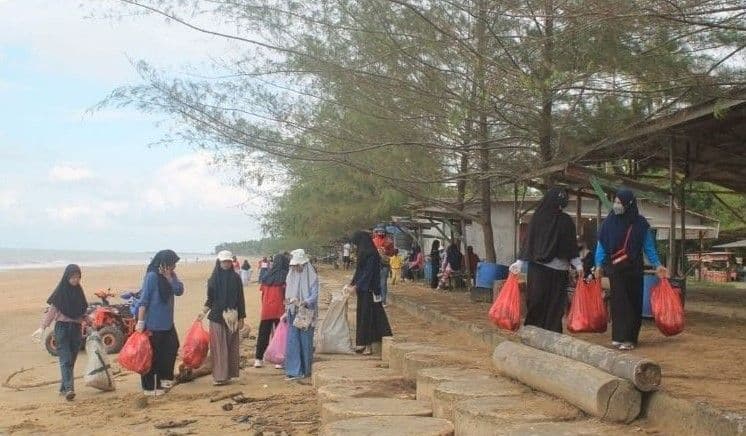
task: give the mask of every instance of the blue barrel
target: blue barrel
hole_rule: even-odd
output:
[[[477,266],[476,275],[476,287],[492,289],[494,281],[498,279],[498,265],[494,263],[486,262],[479,262]]]
[[[643,318],[653,318],[652,312],[650,298],[652,288],[657,284],[659,280],[654,273],[645,273],[644,276],[643,297],[642,314]]]

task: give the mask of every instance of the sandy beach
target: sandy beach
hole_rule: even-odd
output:
[[[51,382],[43,386],[19,390],[0,387],[0,434],[22,434],[45,433],[65,434],[78,433],[82,426],[92,434],[163,434],[163,430],[155,430],[154,422],[189,418],[199,420],[189,427],[202,433],[246,433],[247,423],[235,423],[220,408],[220,403],[210,403],[209,398],[223,391],[240,391],[253,398],[273,397],[265,406],[266,414],[252,410],[253,427],[273,431],[274,419],[313,422],[307,415],[317,413],[315,399],[307,393],[313,390],[308,386],[284,382],[284,372],[269,368],[243,370],[241,380],[233,386],[214,388],[210,377],[204,377],[190,383],[176,386],[167,396],[152,400],[145,407],[137,401],[142,395],[137,374],[122,374],[117,379],[117,391],[110,393],[102,393],[84,385],[82,380],[76,380],[77,399],[70,404],[57,396],[59,375],[57,360],[31,339],[30,334],[38,327],[46,299],[60,278],[63,270],[50,269],[0,271],[0,293],[6,299],[0,309],[0,377],[4,382],[13,372],[23,369],[28,370],[12,378],[12,386]],[[178,264],[177,273],[185,285],[185,294],[176,301],[176,326],[181,339],[204,303],[206,282],[213,266],[211,262]],[[89,301],[94,300],[93,294],[97,289],[110,288],[114,291],[140,288],[145,266],[137,266],[91,267],[83,269],[83,285]],[[248,322],[255,334],[259,312],[259,295],[256,283],[245,287]],[[254,340],[244,340],[241,357],[253,363]],[[82,375],[87,360],[85,353],[81,351],[76,364],[76,375]],[[302,425],[295,434],[314,433],[313,426],[304,431]]]

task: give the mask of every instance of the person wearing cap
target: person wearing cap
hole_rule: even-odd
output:
[[[206,314],[210,322],[210,349],[213,361],[213,384],[217,386],[228,384],[231,379],[239,378],[239,354],[240,332],[243,328],[246,315],[243,285],[239,274],[233,269],[234,261],[231,251],[224,250],[219,252],[212,274],[208,281],[207,292],[207,299],[204,305],[203,311],[199,313],[198,319],[202,320]]]
[[[388,280],[390,273],[390,258],[395,254],[395,248],[393,243],[387,233],[385,226],[379,225],[374,228],[372,241],[380,256],[380,289],[382,301],[382,305],[385,307],[387,303],[388,284]]]
[[[314,267],[310,264],[308,256],[303,249],[298,249],[291,252],[290,268],[286,281],[285,299],[287,319],[289,326],[285,357],[285,369],[288,381],[310,377],[312,373],[313,349],[313,339],[318,310],[319,280]],[[301,325],[296,318],[305,316],[305,325]]]

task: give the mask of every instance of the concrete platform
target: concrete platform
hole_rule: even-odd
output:
[[[360,366],[339,366],[337,367],[329,367],[321,369],[314,369],[312,377],[313,384],[317,389],[325,385],[345,383],[348,384],[355,384],[371,382],[388,382],[399,381],[403,382],[403,378],[399,373],[389,369]]]
[[[427,352],[432,353],[445,352],[449,351],[443,347],[435,345],[416,342],[407,342],[395,343],[397,342],[391,344],[388,354],[388,358],[389,368],[396,371],[403,372],[404,366],[404,358],[407,353],[414,352]]]
[[[435,389],[440,383],[445,382],[474,379],[479,380],[492,379],[492,374],[486,371],[475,369],[463,369],[459,367],[435,367],[431,368],[421,369],[418,373],[416,384],[416,398],[421,401],[431,402],[433,393]]]
[[[418,370],[436,367],[447,367],[460,366],[466,368],[473,366],[473,362],[466,359],[454,352],[443,352],[415,351],[404,354],[402,373],[407,380],[417,381]]]
[[[453,424],[458,435],[488,435],[496,428],[500,428],[508,424],[517,424],[543,422],[560,422],[580,419],[583,415],[580,410],[557,399],[552,399],[535,395],[525,395],[517,397],[501,397],[479,398],[461,401],[455,404]]]
[[[454,430],[452,424],[446,420],[426,417],[396,416],[387,416],[383,417],[372,417],[344,420],[335,422],[322,427],[320,436],[389,436],[393,435],[402,436],[454,436]]]
[[[392,382],[360,383],[356,384],[345,383],[343,384],[331,384],[318,388],[317,395],[320,404],[332,401],[345,401],[351,398],[391,398],[412,400],[416,399],[412,384],[409,382],[396,381]]]
[[[600,435],[609,436],[616,436],[638,434],[631,429],[620,426],[608,425],[591,421],[584,421],[550,422],[513,424],[491,429],[486,433],[455,433],[466,436],[570,436],[596,436]]]
[[[427,417],[432,416],[432,410],[431,406],[425,403],[414,400],[408,400],[385,398],[351,398],[341,402],[328,402],[321,405],[321,423],[326,424],[338,421],[349,419],[368,417],[412,416]]]
[[[348,354],[338,354],[318,353],[314,355],[314,362],[344,361],[376,361],[381,364],[381,357],[373,355],[364,355],[352,353]]]
[[[477,398],[498,397],[504,396],[519,397],[531,391],[524,385],[518,384],[501,377],[485,380],[464,380],[440,383],[433,393],[432,401],[433,407],[433,416],[437,418],[442,418],[453,422],[455,405],[461,401]]]

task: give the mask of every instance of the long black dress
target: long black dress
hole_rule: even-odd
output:
[[[392,336],[391,328],[385,310],[380,302],[374,302],[374,294],[380,295],[380,256],[374,255],[367,256],[357,263],[355,273],[351,283],[356,286],[357,294],[356,327],[356,343],[358,347],[368,346],[375,342],[380,342],[383,336]]]

